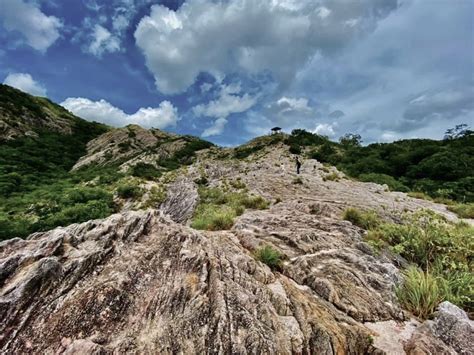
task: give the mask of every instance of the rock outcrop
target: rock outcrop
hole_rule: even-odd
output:
[[[45,98],[35,97],[16,89],[6,85],[0,84],[0,141],[5,141],[14,139],[25,136],[37,136],[40,131],[49,131],[64,134],[72,134],[75,122],[78,118],[73,115],[62,107],[53,103]]]
[[[152,210],[123,212],[102,220],[91,221],[32,235],[27,240],[13,239],[0,243],[0,348],[6,353],[277,353],[355,354],[380,353],[372,344],[373,331],[363,322],[404,321],[406,316],[397,303],[394,288],[399,279],[399,261],[388,255],[376,255],[363,240],[364,231],[341,219],[342,210],[351,206],[376,210],[386,218],[394,218],[403,211],[429,207],[453,219],[457,218],[440,205],[410,198],[403,194],[386,191],[382,186],[351,181],[333,167],[331,171],[339,176],[338,181],[326,180],[327,168],[313,160],[305,161],[298,181],[290,154],[280,146],[261,151],[242,161],[224,160],[203,152],[196,163],[175,172],[176,179],[168,184],[166,201]],[[259,211],[248,210],[237,218],[232,229],[218,232],[198,231],[188,226],[198,199],[196,180],[205,178],[209,186],[231,186],[236,180],[251,193],[260,195],[272,202],[268,209]],[[273,270],[255,258],[255,249],[268,244],[285,256],[280,270]],[[446,328],[452,312],[448,309],[432,329]],[[446,346],[459,336],[444,332],[450,338],[441,340]],[[91,144],[89,155],[82,162],[92,159],[94,150]],[[472,334],[462,325],[463,334]],[[472,343],[460,343],[463,349]]]
[[[467,313],[449,302],[443,302],[438,306],[438,310],[433,320],[429,320],[416,330],[409,342],[405,345],[405,349],[408,354],[474,354],[474,322],[468,318]]]

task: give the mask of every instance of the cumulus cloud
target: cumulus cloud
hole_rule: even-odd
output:
[[[168,101],[164,101],[156,108],[140,108],[135,114],[127,114],[122,110],[114,106],[105,100],[93,101],[86,98],[67,98],[61,105],[76,115],[88,120],[102,122],[109,125],[116,126],[124,126],[130,124],[137,124],[146,127],[153,127],[163,129],[163,128],[175,126],[179,119],[177,109]]]
[[[80,29],[73,38],[73,42],[80,43],[83,52],[92,54],[100,58],[103,54],[124,51],[126,47],[123,42],[126,31],[130,26],[133,18],[141,8],[152,0],[113,0],[99,4],[96,0],[87,0],[84,4],[91,12],[88,17],[84,18]]]
[[[175,12],[162,5],[154,5],[149,16],[142,18],[135,32],[136,43],[145,55],[147,65],[154,76],[157,87],[162,93],[171,94],[185,91],[193,83],[200,72],[206,72],[216,76],[220,76],[239,71],[251,74],[268,71],[283,85],[288,84],[294,77],[296,72],[317,53],[324,54],[332,53],[345,46],[354,36],[373,29],[378,20],[385,16],[397,6],[397,0],[381,1],[364,0],[355,2],[320,0],[322,1],[304,0],[295,1],[285,0],[259,1],[249,0],[232,0],[224,2],[217,2],[209,0],[189,0]]]
[[[94,55],[99,57],[108,52],[112,53],[120,50],[120,40],[116,37],[111,34],[106,28],[98,24],[96,24],[91,35],[92,40],[87,47],[87,51]]]
[[[211,117],[217,119],[212,126],[205,130],[202,134],[203,137],[213,136],[222,133],[227,122],[227,117],[232,114],[237,113],[241,113],[246,111],[256,104],[258,97],[252,96],[247,93],[240,95],[242,90],[240,84],[233,84],[227,85],[223,84],[221,86],[218,98],[212,100],[206,104],[201,104],[193,107],[193,113],[198,117]]]
[[[63,27],[62,22],[56,17],[52,16],[48,16],[40,10],[39,3],[34,1],[26,2],[22,0],[0,0],[0,22],[7,31],[16,31],[21,33],[27,44],[33,48],[40,51],[46,51],[60,36],[59,30]]]
[[[4,84],[11,86],[28,93],[35,96],[46,96],[46,88],[39,83],[33,79],[31,75],[27,73],[11,73],[4,79]]]
[[[313,133],[320,135],[331,137],[334,137],[335,135],[335,128],[337,125],[338,124],[319,123],[313,131]]]

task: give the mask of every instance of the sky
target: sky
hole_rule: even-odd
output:
[[[474,0],[154,0],[0,0],[0,81],[34,95],[46,96],[81,117],[119,127],[132,123],[179,133],[196,135],[221,145],[230,146],[240,144],[256,136],[266,134],[277,125],[287,132],[298,127],[336,140],[345,133],[359,133],[365,142],[387,142],[407,138],[441,138],[447,129],[463,122],[474,127]]]

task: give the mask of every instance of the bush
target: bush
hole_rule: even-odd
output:
[[[289,152],[292,154],[298,155],[301,154],[301,147],[298,145],[294,143],[289,147]]]
[[[155,179],[161,176],[161,172],[153,165],[141,162],[134,165],[131,169],[131,175],[142,178],[147,179]]]
[[[270,267],[270,269],[275,270],[280,270],[282,265],[282,254],[277,250],[272,247],[267,245],[263,247],[256,250],[255,253],[255,257],[260,261]]]
[[[441,297],[469,311],[474,310],[474,276],[473,272],[474,248],[474,228],[466,224],[453,224],[431,211],[426,210],[408,214],[403,217],[403,224],[386,223],[380,224],[366,235],[366,239],[370,244],[380,248],[388,246],[395,252],[425,271],[421,271],[411,268],[407,270],[406,279],[399,292],[402,304],[421,317],[426,317],[433,309],[432,304]],[[434,299],[425,294],[432,291]]]
[[[324,176],[323,177],[323,181],[338,181],[339,179],[339,175],[335,172],[333,172]]]
[[[440,303],[446,299],[445,287],[443,281],[430,273],[422,271],[412,265],[403,274],[404,278],[403,283],[395,290],[400,303],[403,307],[417,316],[423,319],[425,319],[434,312],[439,303]]]
[[[129,182],[118,186],[117,191],[118,196],[122,198],[128,199],[129,198],[138,198],[142,196],[143,195],[143,191],[138,184]]]
[[[94,219],[104,218],[110,215],[113,211],[107,203],[106,201],[88,201],[90,202],[77,204],[73,206],[65,208],[44,221],[45,222],[40,222],[41,230],[53,228],[57,226],[66,226],[73,223],[79,223]]]
[[[349,208],[344,211],[343,219],[349,221],[353,224],[359,227],[367,230],[374,229],[380,224],[380,220],[378,216],[375,212],[371,211],[364,212],[356,208]]]
[[[200,198],[200,202],[196,210],[191,226],[196,229],[219,230],[228,229],[232,227],[234,218],[244,213],[246,208],[259,209],[263,209],[268,208],[269,203],[260,196],[250,196],[241,192],[236,192],[226,193],[218,188],[208,188],[200,187],[198,190]]]
[[[208,230],[212,231],[225,230],[229,229],[233,226],[236,215],[235,211],[231,208],[224,208],[211,205],[201,205],[196,211],[195,215],[191,224],[191,227],[196,229],[203,230]]]
[[[465,218],[474,219],[474,203],[470,203],[468,204],[458,204],[446,207],[449,208],[447,209],[455,213],[461,218]]]

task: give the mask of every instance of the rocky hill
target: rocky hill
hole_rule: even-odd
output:
[[[65,173],[35,185],[26,185],[31,193],[10,191],[3,199],[3,240],[0,244],[0,345],[3,353],[167,353],[390,354],[473,354],[474,325],[464,310],[473,312],[473,284],[474,234],[470,219],[462,221],[443,204],[411,197],[403,192],[390,191],[387,186],[353,180],[337,169],[302,153],[302,171],[296,175],[293,156],[283,136],[261,137],[241,147],[222,149],[195,138],[132,126],[105,132],[88,140],[81,157]],[[29,225],[34,232],[26,238],[14,238],[19,225]]]
[[[37,137],[39,131],[45,130],[59,133],[68,134],[73,133],[74,126],[78,118],[62,107],[55,104],[46,98],[36,97],[27,94],[8,85],[0,84],[0,141],[10,140],[25,136],[30,136]]]

